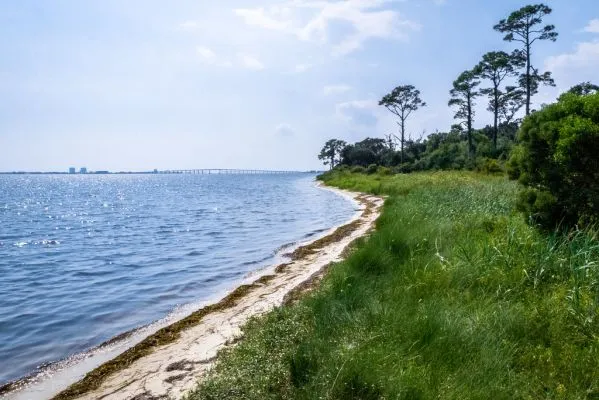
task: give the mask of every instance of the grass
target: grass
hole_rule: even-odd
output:
[[[324,180],[328,185],[389,196],[373,235],[359,242],[346,260],[333,266],[318,288],[299,301],[252,320],[244,327],[245,337],[236,347],[223,351],[214,369],[187,398],[194,399],[532,399],[599,398],[599,269],[599,243],[592,231],[546,236],[527,225],[522,216],[514,212],[517,185],[503,178],[460,172],[447,172],[386,176],[340,173],[325,174]]]

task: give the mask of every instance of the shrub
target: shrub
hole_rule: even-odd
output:
[[[381,166],[380,165],[377,169],[377,173],[380,175],[387,176],[392,174],[393,173],[391,169],[387,167]]]
[[[499,174],[504,172],[502,167],[498,160],[484,157],[486,158],[481,158],[477,160],[477,168],[476,166],[477,171],[482,172],[486,174]]]
[[[367,169],[366,172],[369,174],[373,174],[377,172],[378,168],[379,167],[375,164],[370,164]]]
[[[570,94],[562,95],[558,102],[530,115],[524,121],[519,134],[520,144],[510,160],[509,167],[510,175],[530,188],[519,197],[519,208],[526,213],[529,220],[546,228],[551,229],[558,225],[568,228],[575,225],[588,225],[599,221],[599,93],[583,97]]]
[[[351,168],[351,172],[354,173],[365,173],[366,171],[366,169],[364,167],[360,166],[354,166]]]

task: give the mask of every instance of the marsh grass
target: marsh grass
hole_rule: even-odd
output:
[[[517,185],[503,178],[460,172],[450,172],[387,176],[333,172],[323,178],[328,185],[389,196],[373,235],[357,244],[347,259],[331,268],[319,287],[300,301],[253,320],[244,328],[245,338],[236,347],[224,351],[211,374],[189,395],[189,399],[428,399],[599,398],[599,269],[599,243],[593,231],[575,232],[566,236],[557,234],[546,236],[530,227],[514,209]]]

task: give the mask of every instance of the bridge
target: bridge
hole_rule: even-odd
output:
[[[288,174],[297,173],[300,171],[288,171],[266,170],[242,169],[213,169],[189,169],[171,170],[155,171],[155,173],[162,174]]]

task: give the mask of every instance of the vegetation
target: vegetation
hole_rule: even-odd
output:
[[[415,111],[422,107],[426,106],[426,103],[421,100],[420,95],[420,91],[411,85],[397,86],[391,93],[383,97],[379,104],[384,106],[391,112],[399,118],[398,124],[400,129],[400,142],[401,146],[400,151],[400,162],[403,162],[403,158],[405,139],[405,130],[407,118]]]
[[[336,139],[329,139],[325,144],[318,157],[325,165],[329,165],[331,169],[335,167],[339,161],[339,159],[341,152],[347,145],[345,141]]]
[[[453,84],[449,105],[455,107],[458,123],[447,132],[435,132],[423,140],[404,139],[406,118],[424,104],[417,89],[409,85],[397,87],[379,102],[399,118],[401,148],[397,152],[392,139],[369,138],[339,150],[337,167],[319,177],[328,185],[389,197],[370,237],[358,241],[346,260],[330,268],[320,287],[294,303],[252,320],[244,329],[246,338],[234,348],[225,350],[209,375],[188,399],[468,399],[599,398],[599,243],[595,228],[599,220],[599,88],[586,81],[559,97],[557,103],[532,112],[531,99],[541,84],[553,84],[549,71],[541,74],[531,63],[532,45],[539,40],[557,40],[554,25],[543,25],[543,18],[551,13],[550,7],[540,4],[520,8],[493,28],[505,34],[504,40],[521,42],[523,47],[512,52],[489,52],[478,65],[462,73]],[[474,129],[474,100],[487,95],[494,125]],[[445,171],[393,174],[427,170],[468,169],[481,171]],[[521,125],[515,114],[523,107],[526,115]],[[504,176],[504,168],[519,183]]]
[[[319,288],[295,303],[253,320],[244,328],[245,338],[236,347],[223,352],[207,380],[201,383],[188,399],[425,399],[540,398],[559,399],[596,398],[599,394],[599,363],[598,268],[599,247],[593,230],[579,231],[566,237],[556,234],[547,236],[527,224],[514,209],[518,184],[501,176],[482,175],[471,172],[432,172],[386,176],[357,174],[335,169],[321,178],[329,185],[389,196],[372,237],[360,241],[346,260],[332,267]]]
[[[481,94],[476,89],[480,82],[475,71],[464,71],[453,84],[453,87],[450,92],[451,98],[448,105],[457,107],[457,111],[454,118],[460,120],[460,123],[466,124],[468,145],[468,153],[471,158],[474,157],[473,132],[473,124],[474,112],[473,108],[475,104],[473,100]]]
[[[545,16],[551,14],[552,9],[543,4],[537,4],[535,5],[528,5],[510,14],[509,18],[501,20],[494,28],[497,32],[506,33],[504,40],[510,42],[516,41],[522,44],[522,50],[525,61],[525,70],[520,79],[520,84],[524,89],[526,93],[525,102],[526,116],[530,114],[531,97],[538,92],[538,87],[542,84],[554,85],[550,72],[539,74],[538,70],[532,66],[531,62],[532,46],[537,40],[545,40],[556,41],[558,35],[553,25],[547,25],[540,27]]]
[[[488,111],[492,112],[494,117],[493,134],[492,135],[494,151],[497,147],[498,127],[502,116],[508,121],[512,119],[521,106],[521,100],[523,92],[514,87],[507,87],[505,93],[501,88],[502,82],[507,78],[514,76],[518,68],[523,65],[524,59],[519,51],[514,51],[511,55],[501,51],[494,51],[484,55],[482,60],[475,69],[478,76],[484,79],[488,79],[492,85],[491,87],[482,89],[480,93],[489,96],[489,102]],[[514,105],[517,107],[509,107],[511,101],[517,100]]]
[[[560,97],[558,103],[546,107],[542,110],[533,114],[524,121],[519,135],[520,142],[510,161],[510,172],[513,178],[518,178],[528,189],[521,193],[519,205],[533,223],[552,230],[557,225],[567,228],[577,225],[584,226],[599,222],[599,93],[583,96],[568,93]]]
[[[379,104],[398,117],[400,136],[390,134],[384,139],[370,138],[339,150],[339,165],[368,167],[371,163],[391,168],[395,172],[407,172],[427,170],[465,169],[480,170],[490,158],[502,169],[514,146],[521,121],[518,116],[521,109],[525,108],[525,117],[531,114],[531,100],[542,84],[553,85],[550,72],[539,72],[532,63],[533,47],[544,41],[555,41],[559,35],[553,25],[544,23],[544,19],[552,13],[552,9],[542,3],[523,7],[513,12],[492,28],[504,35],[503,40],[516,43],[520,46],[509,53],[502,51],[490,51],[483,55],[480,62],[461,73],[453,83],[448,104],[456,109],[455,118],[459,122],[447,131],[437,131],[427,137],[414,140],[407,129],[406,121],[414,112],[427,104],[420,98],[420,91],[412,85],[400,85],[383,97]],[[474,107],[476,98],[486,96],[488,100],[488,111],[494,116],[492,125],[476,129]],[[570,89],[576,95],[587,95],[599,89],[594,85],[586,81]],[[323,150],[327,155],[323,159],[330,160],[329,141]],[[400,144],[398,151],[395,145],[396,141]],[[327,165],[336,164],[329,161]]]

